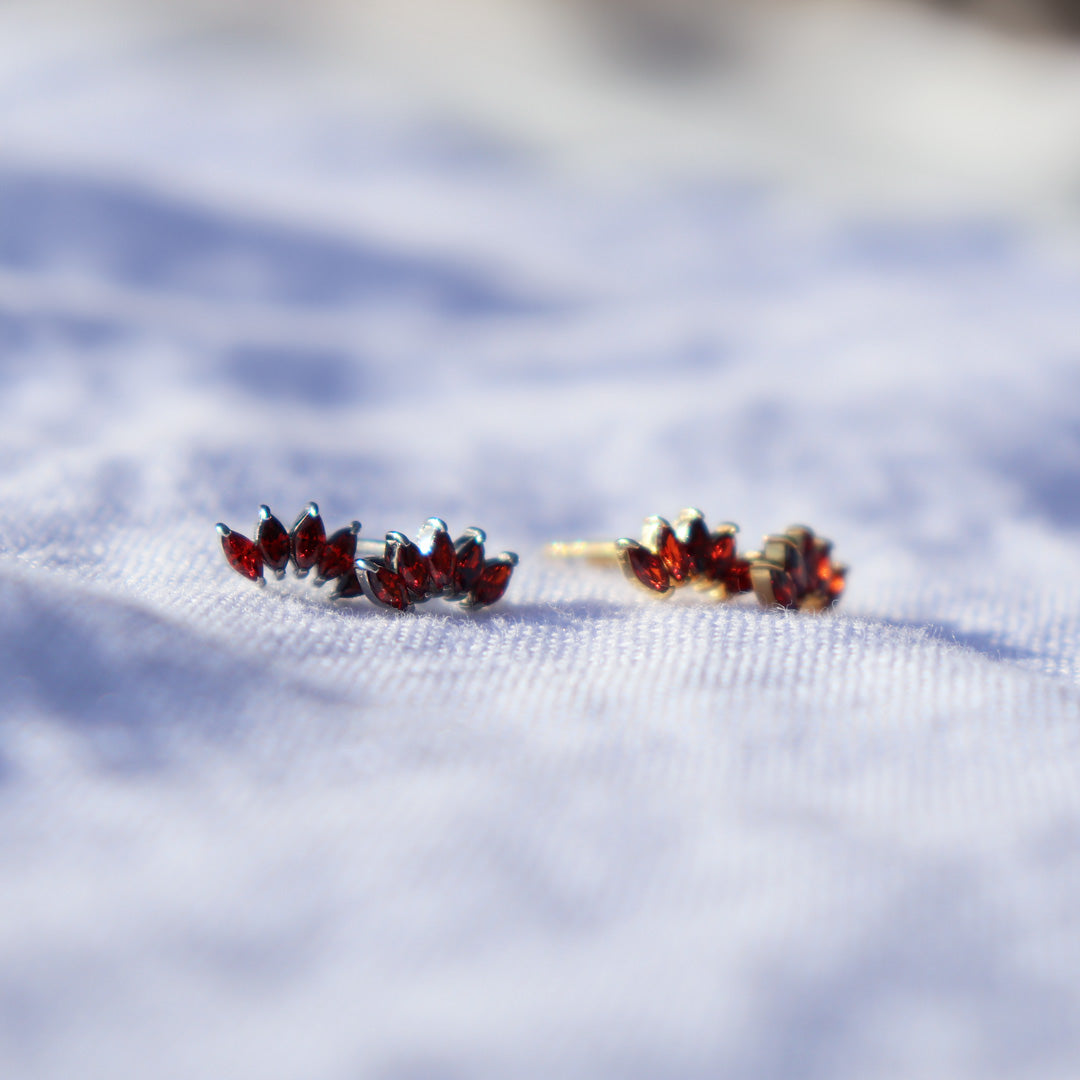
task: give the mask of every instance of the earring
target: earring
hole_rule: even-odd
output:
[[[761,551],[739,555],[736,549],[737,524],[725,523],[710,531],[700,510],[691,507],[681,512],[674,525],[656,515],[645,520],[641,542],[624,537],[612,542],[574,541],[549,543],[547,555],[558,558],[581,558],[598,563],[617,562],[630,581],[654,595],[666,596],[687,583],[719,600],[727,600],[752,590],[763,606],[820,610],[835,603],[843,592],[847,568],[832,563],[830,542],[816,536],[807,526],[792,526],[784,534],[766,537]]]
[[[518,558],[510,551],[485,559],[486,534],[479,528],[469,528],[455,541],[451,540],[445,521],[430,517],[421,529],[416,544],[401,532],[388,532],[384,541],[359,539],[360,523],[355,521],[327,537],[317,504],[310,502],[288,532],[265,504],[260,507],[253,541],[220,522],[216,527],[227,562],[234,570],[260,586],[265,586],[264,567],[281,580],[291,562],[296,577],[305,578],[313,571],[315,586],[336,580],[333,599],[351,599],[364,594],[373,604],[401,611],[436,597],[460,603],[468,609],[494,604],[505,593]]]

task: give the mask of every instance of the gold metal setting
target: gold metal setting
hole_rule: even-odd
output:
[[[765,536],[760,550],[738,554],[734,540],[739,527],[729,521],[709,531],[701,511],[691,507],[681,512],[674,525],[659,516],[645,519],[640,542],[625,537],[612,541],[573,540],[551,542],[545,552],[551,558],[582,559],[596,565],[617,563],[629,581],[655,596],[668,596],[687,583],[721,601],[752,591],[763,606],[819,612],[835,604],[843,593],[848,568],[833,562],[831,542],[816,535],[807,525],[792,525],[784,533]]]

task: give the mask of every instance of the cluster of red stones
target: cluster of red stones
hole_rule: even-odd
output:
[[[645,521],[641,543],[624,537],[616,542],[620,563],[627,577],[652,592],[666,595],[672,588],[691,583],[700,586],[722,590],[726,596],[750,590],[749,562],[737,555],[735,537],[738,527],[728,522],[710,532],[701,511],[692,508],[683,511],[673,526],[662,517],[651,517]]]
[[[455,541],[451,539],[444,521],[432,517],[423,525],[416,544],[400,532],[388,533],[381,552],[357,559],[357,541],[361,523],[355,521],[328,537],[316,503],[308,505],[288,531],[265,504],[260,507],[254,541],[219,523],[217,528],[228,565],[248,579],[264,585],[264,567],[272,571],[280,581],[291,562],[297,577],[305,577],[314,569],[316,586],[335,580],[334,598],[349,599],[364,595],[375,604],[403,611],[418,603],[438,597],[462,603],[465,607],[481,607],[495,603],[505,592],[518,557],[509,551],[485,559],[485,532],[470,527]]]
[[[674,588],[690,583],[727,598],[752,590],[763,605],[793,608],[820,609],[836,603],[844,589],[846,568],[832,563],[830,542],[818,537],[806,526],[792,526],[783,535],[766,537],[762,551],[738,555],[735,539],[738,527],[728,522],[710,531],[700,510],[684,509],[673,525],[659,516],[646,519],[641,543],[624,537],[616,542],[620,564],[628,578],[653,593],[667,594]]]
[[[839,600],[845,588],[847,567],[833,562],[831,542],[817,535],[807,526],[797,525],[788,528],[783,534],[765,537],[761,552],[752,556],[750,572],[752,587],[762,605],[809,610],[821,610],[831,606]]]

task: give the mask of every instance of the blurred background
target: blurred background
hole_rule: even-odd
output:
[[[1079,584],[1073,572],[1080,528],[1080,5],[1069,0],[188,0],[0,0],[0,1072],[6,1077],[162,1076],[355,1077],[1074,1077],[1080,1062]],[[338,610],[300,582],[252,591],[224,565],[212,523],[247,529],[262,501],[286,519],[315,497],[331,529],[360,516],[370,537],[439,515],[524,556],[505,603],[473,619],[443,605],[394,622],[364,604]],[[817,527],[855,569],[840,612],[806,620],[681,597],[662,610],[633,602],[619,577],[547,564],[539,552],[552,537],[633,535],[642,517],[691,505],[743,525],[743,547],[797,519]]]

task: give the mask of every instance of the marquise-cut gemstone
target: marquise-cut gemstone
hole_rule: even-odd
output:
[[[795,608],[798,603],[795,588],[789,574],[773,562],[763,559],[753,562],[750,571],[753,589],[759,602],[766,607],[778,606],[786,608]]]
[[[335,598],[346,599],[354,598],[362,594],[362,589],[361,584],[355,569],[351,569],[348,573],[339,578],[333,594]]]
[[[480,580],[485,569],[484,556],[484,546],[481,533],[473,532],[460,537],[455,543],[456,560],[454,594],[465,594],[471,592]],[[488,604],[494,601],[483,601]]]
[[[402,533],[391,533],[387,535],[386,556],[389,567],[403,580],[409,596],[412,600],[419,601],[426,598],[430,575],[427,563],[416,546]]]
[[[456,559],[454,546],[443,523],[434,524],[434,519],[430,519],[423,531],[424,535],[420,550],[426,560],[430,578],[430,588],[432,592],[439,593],[453,588]]]
[[[733,533],[725,531],[719,531],[710,535],[705,551],[703,572],[709,580],[718,581],[725,581],[727,575],[734,567],[735,561],[735,537]],[[738,591],[747,591],[748,586]]]
[[[383,564],[369,563],[363,571],[367,577],[367,582],[372,599],[381,604],[402,611],[409,609],[410,603],[405,584],[401,577]]]
[[[819,539],[814,544],[810,553],[806,558],[808,579],[811,590],[816,590],[825,585],[832,572],[831,557],[831,542]]]
[[[795,606],[796,600],[796,588],[790,575],[782,571],[775,571],[772,576],[772,590],[775,603],[782,607],[789,608]]]
[[[665,519],[657,517],[647,520],[642,543],[660,557],[673,582],[680,584],[689,579],[693,566],[690,554],[677,538],[671,526]]]
[[[283,525],[271,512],[268,506],[260,506],[255,542],[259,547],[265,566],[277,574],[284,572],[291,554],[291,543],[289,535]]]
[[[297,570],[305,573],[317,565],[326,539],[325,528],[316,503],[309,503],[307,508],[296,521],[290,533],[292,544],[292,559]]]
[[[827,575],[822,580],[824,590],[831,601],[836,602],[844,592],[846,581],[846,568],[833,566],[829,562]]]
[[[703,515],[697,510],[686,510],[676,522],[674,530],[677,538],[690,557],[693,573],[698,574],[705,572],[709,564],[709,555],[711,540]]]
[[[477,581],[473,587],[470,598],[472,603],[478,606],[484,606],[492,604],[499,600],[504,594],[508,586],[513,570],[512,563],[495,560],[487,563],[482,568]]]
[[[230,566],[237,572],[252,581],[263,581],[263,558],[257,545],[246,537],[230,529],[225,524],[218,524],[217,528],[221,541],[223,552]]]
[[[357,537],[357,526],[353,525],[337,531],[328,538],[323,546],[318,559],[318,574],[320,578],[327,580],[341,577],[353,570],[355,560]]]
[[[729,565],[723,576],[723,583],[729,593],[734,594],[749,591],[752,587],[750,572],[750,563],[744,558],[736,557],[730,561]]]
[[[638,582],[648,589],[662,593],[667,592],[671,585],[668,571],[660,557],[643,546],[632,541],[623,540],[619,542],[620,554],[624,567]]]

